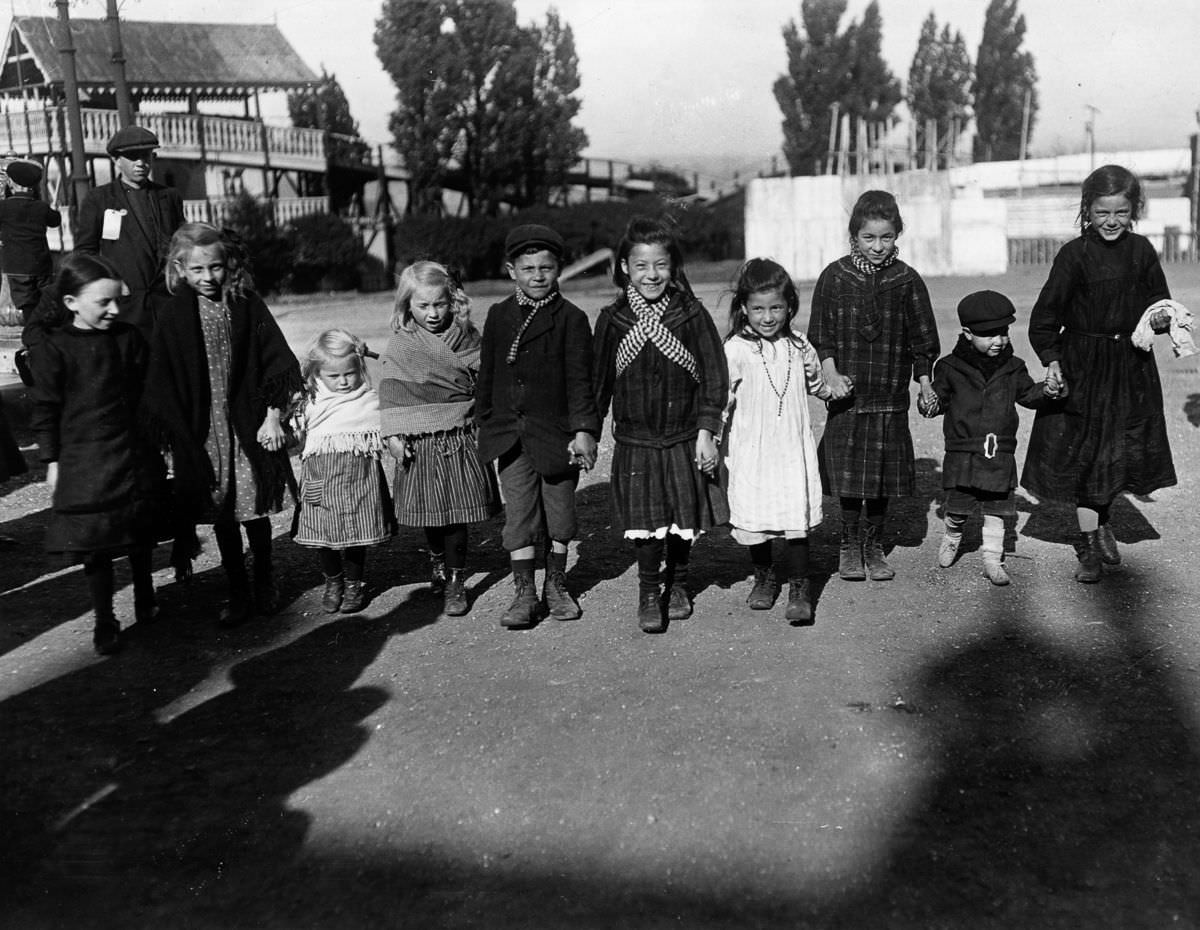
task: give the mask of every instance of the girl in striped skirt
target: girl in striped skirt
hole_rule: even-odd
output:
[[[469,611],[465,589],[468,524],[487,519],[499,510],[495,474],[479,460],[473,415],[476,379],[480,364],[481,336],[469,319],[469,297],[443,264],[423,260],[407,267],[400,275],[391,322],[393,334],[381,359],[380,407],[382,434],[398,464],[394,486],[397,519],[400,524],[423,527],[430,547],[434,591],[444,595],[444,612],[453,617]]]
[[[322,606],[326,612],[356,613],[366,605],[364,574],[366,547],[380,543],[390,536],[393,525],[381,461],[383,447],[380,431],[378,395],[370,386],[364,358],[367,348],[360,338],[338,328],[321,333],[310,346],[301,367],[306,386],[305,401],[295,419],[296,430],[302,441],[300,503],[293,535],[299,545],[318,548],[325,584]]]

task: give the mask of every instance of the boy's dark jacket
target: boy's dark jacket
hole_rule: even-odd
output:
[[[140,415],[154,438],[171,450],[181,513],[198,520],[210,499],[215,476],[204,445],[209,434],[211,394],[206,353],[196,293],[184,284],[172,295],[156,325]],[[231,357],[229,361],[229,416],[234,432],[251,465],[257,490],[256,511],[263,512],[281,506],[285,489],[296,490],[286,451],[266,452],[258,441],[257,434],[269,406],[285,410],[302,387],[300,368],[275,319],[258,295],[248,291],[243,298],[230,300]]]
[[[1022,360],[1013,355],[1011,346],[1006,346],[999,357],[990,363],[995,369],[990,376],[985,375],[989,362],[961,336],[952,353],[938,360],[934,368],[932,385],[944,417],[943,429],[946,445],[943,472],[943,488],[965,487],[1004,493],[1018,486],[1015,454],[1019,421],[1017,404],[1032,409],[1054,402],[1045,396],[1042,382],[1034,382]]]
[[[591,386],[592,334],[585,313],[560,295],[554,302],[540,309],[522,336],[515,364],[507,364],[507,355],[524,317],[514,295],[490,308],[483,331],[475,410],[480,460],[488,463],[510,450],[519,440],[538,473],[549,478],[566,473],[573,469],[567,449],[576,432],[583,431],[599,436],[601,426]]]

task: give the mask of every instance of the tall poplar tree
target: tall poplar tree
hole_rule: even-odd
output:
[[[801,0],[801,25],[791,19],[782,30],[788,57],[788,72],[776,80],[773,91],[783,114],[784,152],[793,175],[816,174],[828,153],[833,104],[837,102],[839,113],[851,116],[851,137],[856,138],[858,122],[888,122],[902,97],[900,86],[882,58],[882,21],[876,1],[868,4],[861,22],[851,22],[843,33],[838,28],[846,7],[846,0]]]
[[[973,69],[961,32],[951,33],[948,23],[939,33],[935,15],[931,12],[923,25],[909,73],[907,93],[907,102],[914,125],[918,155],[922,157],[927,145],[926,125],[929,120],[936,120],[938,133],[947,133],[957,121],[959,132],[966,128],[970,118]]]
[[[977,57],[974,91],[977,134],[974,145],[974,156],[977,161],[1012,160],[1019,157],[1025,101],[1028,94],[1030,116],[1029,125],[1032,129],[1038,106],[1036,87],[1037,75],[1032,54],[1022,48],[1026,27],[1024,16],[1018,13],[1016,0],[991,0],[987,8],[983,33]]]
[[[398,107],[390,120],[394,139],[409,171],[416,210],[436,210],[442,184],[462,191],[470,213],[495,213],[502,202],[520,202],[542,196],[556,184],[560,184],[586,144],[586,135],[571,123],[578,112],[578,65],[571,32],[551,10],[545,26],[519,27],[512,0],[385,0],[375,34],[378,56],[396,85]]]

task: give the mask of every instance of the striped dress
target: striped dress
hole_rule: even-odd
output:
[[[297,430],[306,436],[301,458],[300,503],[293,538],[301,546],[340,549],[378,544],[391,536],[394,525],[381,459],[383,447],[379,432],[378,397],[366,384],[347,394],[334,393],[318,382],[314,396],[297,417]]]
[[[433,334],[410,321],[394,333],[380,359],[382,374],[379,391],[382,436],[405,438],[412,454],[397,466],[393,490],[396,518],[402,526],[435,527],[483,521],[499,511],[499,494],[494,471],[480,461],[473,412],[481,343],[478,331],[453,324],[446,333]]]

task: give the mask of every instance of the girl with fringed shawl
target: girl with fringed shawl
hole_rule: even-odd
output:
[[[325,582],[322,606],[326,613],[356,613],[366,605],[364,578],[366,548],[390,537],[394,523],[381,462],[383,449],[378,396],[371,386],[365,362],[367,348],[362,339],[340,328],[320,333],[309,346],[301,366],[306,388],[304,402],[295,418],[296,432],[301,441],[300,503],[291,534],[297,544],[318,549]]]
[[[229,586],[229,602],[220,615],[221,626],[232,626],[277,609],[279,596],[273,577],[270,514],[278,513],[296,497],[281,418],[303,388],[299,365],[266,305],[253,290],[245,251],[233,234],[199,222],[182,225],[172,238],[167,265],[167,283],[172,296],[158,315],[143,406],[144,417],[168,452],[174,473],[178,513],[182,520],[212,524]],[[245,526],[254,562],[253,593],[245,565],[239,523]]]
[[[463,616],[469,609],[465,588],[468,536],[467,525],[487,519],[499,510],[495,473],[479,461],[473,415],[476,379],[480,364],[481,336],[469,319],[469,297],[446,267],[430,260],[411,264],[400,274],[391,323],[393,334],[381,358],[380,405],[382,434],[398,464],[394,486],[396,517],[401,525],[424,527],[434,565],[444,564],[446,575],[434,578],[436,592],[444,596],[446,615]]]
[[[614,523],[634,542],[639,574],[638,623],[645,633],[663,633],[669,620],[685,619],[693,610],[686,583],[692,542],[703,532],[728,520],[728,507],[716,477],[718,436],[728,392],[728,375],[722,342],[711,315],[690,289],[682,267],[682,255],[672,230],[662,221],[637,216],[630,223],[618,249],[614,281],[623,291],[616,301],[602,310],[595,329],[593,378],[601,420],[611,404],[615,444],[611,476],[611,495]],[[666,579],[661,576],[665,548]],[[660,587],[665,582],[666,603]]]

